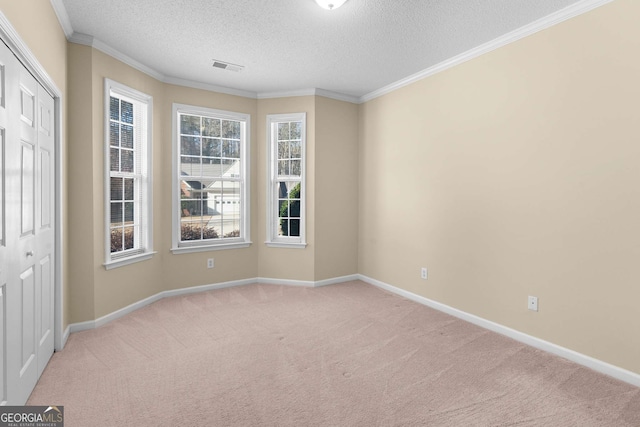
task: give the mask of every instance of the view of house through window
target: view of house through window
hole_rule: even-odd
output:
[[[179,246],[211,244],[244,240],[245,236],[244,215],[246,191],[244,173],[246,126],[246,119],[241,115],[235,117],[230,113],[211,110],[195,112],[179,110],[177,114],[179,145],[178,171],[179,175]]]

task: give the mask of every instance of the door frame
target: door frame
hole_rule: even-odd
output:
[[[37,81],[54,99],[54,146],[55,182],[54,186],[55,224],[54,248],[55,252],[54,277],[54,349],[59,352],[64,346],[69,334],[69,328],[63,331],[64,323],[63,285],[63,234],[63,197],[62,174],[64,165],[63,161],[64,157],[62,138],[63,123],[62,116],[62,93],[44,68],[39,62],[3,13],[0,10],[0,37],[27,70],[34,76]]]

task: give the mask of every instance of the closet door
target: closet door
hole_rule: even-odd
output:
[[[5,344],[2,350],[4,402],[10,404],[24,405],[53,352],[54,267],[53,191],[54,187],[53,148],[53,100],[40,86],[32,75],[22,66],[5,45],[0,44],[0,61],[3,65],[3,78],[4,102],[1,123],[4,146],[2,164],[3,195],[2,208],[3,246],[0,250],[0,274],[2,286],[3,310],[2,340]]]

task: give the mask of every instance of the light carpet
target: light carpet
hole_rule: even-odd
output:
[[[164,299],[99,328],[70,335],[64,351],[54,354],[27,404],[32,405],[65,405],[65,426],[343,426],[640,426],[640,389],[361,282],[357,281],[318,288],[307,288],[257,284]]]

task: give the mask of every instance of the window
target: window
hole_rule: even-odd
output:
[[[148,259],[153,255],[152,234],[151,142],[152,97],[105,78],[105,216],[106,220],[105,253],[105,267],[109,269]]]
[[[267,128],[269,151],[269,170],[267,242],[267,246],[280,247],[297,247],[302,248],[306,247],[305,230],[305,159],[306,117],[305,113],[273,115],[267,116]]]
[[[246,114],[174,104],[174,163],[173,208],[174,214],[173,253],[244,247],[249,246],[249,220],[248,149],[250,116]]]

